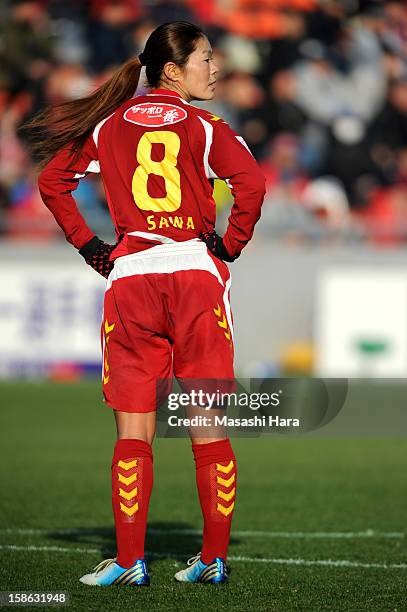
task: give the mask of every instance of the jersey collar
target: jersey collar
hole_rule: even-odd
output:
[[[183,99],[181,95],[177,92],[176,91],[163,88],[157,88],[159,89],[154,89],[149,93],[156,95],[161,95],[172,96],[177,97]]]

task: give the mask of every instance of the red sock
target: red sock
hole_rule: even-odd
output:
[[[192,444],[192,448],[196,466],[196,479],[199,497],[204,520],[203,540],[201,560],[208,565],[215,557],[220,557],[226,560],[236,494],[237,478],[236,459],[232,448],[229,439],[203,444]]]
[[[149,502],[153,483],[153,461],[152,448],[147,442],[137,439],[121,439],[116,442],[112,463],[112,501],[116,532],[117,550],[117,563],[123,567],[130,567],[138,559],[144,559],[144,546]]]

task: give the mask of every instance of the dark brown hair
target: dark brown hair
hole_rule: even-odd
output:
[[[189,55],[195,50],[198,39],[206,35],[201,29],[189,22],[177,21],[161,25],[152,32],[146,43],[144,51],[138,58],[130,59],[115,72],[110,79],[89,96],[48,107],[30,120],[23,126],[24,130],[32,130],[30,136],[33,152],[40,163],[44,165],[61,149],[71,143],[74,159],[78,157],[86,140],[97,124],[112,113],[124,102],[133,97],[138,85],[142,65],[146,65],[146,74],[148,85],[156,88],[161,80],[164,66],[169,60],[182,67],[187,63]]]
[[[165,64],[170,61],[181,67],[185,66],[191,53],[195,50],[198,40],[206,35],[198,26],[188,22],[180,21],[175,22],[167,23],[160,26],[151,34],[146,43],[145,48],[141,56],[142,63],[146,66],[146,75],[148,84],[152,87],[157,87],[161,81],[163,69]]]

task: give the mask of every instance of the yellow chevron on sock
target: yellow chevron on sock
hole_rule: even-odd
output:
[[[131,484],[137,480],[137,473],[135,473],[129,476],[130,477],[125,477],[123,474],[119,473],[118,474],[118,481],[126,485],[130,485]]]
[[[118,467],[119,467],[127,471],[127,470],[131,470],[130,469],[137,466],[137,459],[135,459],[130,461],[126,461],[120,460],[118,463]]]
[[[227,480],[217,476],[217,483],[222,485],[227,488],[231,486],[235,481],[235,474],[231,474],[233,475]]]
[[[222,491],[218,489],[217,490],[217,496],[226,501],[227,502],[231,500],[234,497],[235,493],[235,486],[229,493],[225,493]]]
[[[231,459],[229,463],[227,466],[222,466],[221,464],[217,463],[216,466],[217,471],[227,474],[233,469],[233,462]]]
[[[120,509],[129,516],[131,517],[132,516],[138,511],[139,507],[138,501],[137,503],[130,507],[128,507],[121,502],[120,503]]]
[[[234,507],[235,502],[231,502],[233,503],[228,507],[226,507],[219,503],[217,503],[217,510],[227,517],[232,511]]]
[[[119,490],[119,496],[129,501],[135,497],[137,496],[138,489],[136,486],[134,489],[128,492],[124,491],[121,487]]]

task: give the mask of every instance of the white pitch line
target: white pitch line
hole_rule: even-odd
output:
[[[284,565],[311,566],[339,567],[391,569],[407,569],[407,563],[366,563],[347,560],[334,560],[330,559],[318,560],[310,560],[299,558],[295,559],[291,558],[255,558],[243,556],[228,556],[229,561],[252,563],[260,563]],[[100,550],[86,548],[47,546],[32,546],[0,545],[0,550],[20,551],[29,552],[44,552],[77,553],[100,554]],[[146,551],[146,555],[154,558],[170,558],[179,557],[179,553]]]
[[[399,539],[404,538],[404,532],[381,532],[368,529],[364,531],[354,532],[296,532],[274,531],[232,531],[232,536],[241,537],[283,538],[292,539],[300,538],[305,539],[347,539],[380,538]],[[0,530],[0,534],[6,534],[42,536],[47,535],[51,536],[56,535],[100,535],[100,531],[96,528],[70,529],[56,529],[4,528]],[[148,530],[148,534],[157,535],[202,535],[202,531],[194,529],[162,529],[152,528]]]
[[[298,558],[299,559],[273,558],[255,558],[240,556],[228,556],[228,560],[239,562],[253,562],[268,563],[290,565],[297,565],[312,566],[316,565],[320,566],[337,567],[373,568],[390,569],[407,569],[407,563],[393,564],[395,563],[367,563],[345,560],[334,560],[330,559],[322,560],[309,560]]]
[[[98,549],[71,547],[45,546],[39,546],[29,545],[25,546],[13,545],[0,545],[0,550],[21,551],[46,552],[77,553],[100,554],[100,550]]]
[[[336,539],[381,538],[404,538],[404,532],[377,532],[372,530],[368,530],[359,532],[307,532],[249,531],[241,531],[237,530],[232,532],[232,536],[241,537],[258,537],[281,538],[285,538],[289,539],[293,538],[314,539],[327,539],[331,538]],[[179,535],[201,535],[202,531],[190,529],[178,529],[168,530],[151,528],[148,533],[160,535],[170,534]]]

